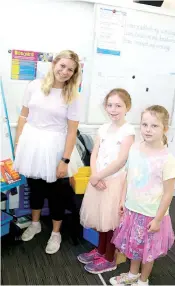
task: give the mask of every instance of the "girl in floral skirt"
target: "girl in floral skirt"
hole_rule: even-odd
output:
[[[127,185],[123,194],[120,205],[120,214],[124,214],[119,227],[115,231],[112,240],[117,249],[124,253],[131,260],[131,264],[129,273],[124,273],[119,276],[110,279],[111,285],[131,284],[148,285],[148,279],[153,267],[154,260],[161,256],[164,256],[174,243],[174,235],[169,214],[169,207],[174,193],[175,173],[175,159],[169,151],[167,147],[167,140],[165,133],[168,129],[169,114],[165,108],[161,106],[156,105],[148,108],[142,113],[141,124],[141,131],[144,141],[135,144],[131,147],[127,164]],[[140,266],[142,266],[140,275]]]

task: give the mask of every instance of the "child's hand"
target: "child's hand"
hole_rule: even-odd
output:
[[[158,232],[160,229],[160,224],[161,222],[156,220],[155,218],[148,224],[147,229],[148,227],[148,232]]]
[[[119,214],[122,216],[123,215],[125,210],[125,206],[124,202],[121,202],[119,206]]]
[[[90,178],[90,181],[91,185],[95,187],[98,183],[100,180],[100,179],[96,173],[94,176],[93,174]]]
[[[106,185],[104,181],[102,180],[101,180],[96,184],[95,188],[99,190],[103,190],[106,189]]]

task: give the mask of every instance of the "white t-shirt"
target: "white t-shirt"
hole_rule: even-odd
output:
[[[126,123],[121,126],[116,132],[111,133],[108,132],[111,125],[111,123],[106,124],[102,125],[99,129],[98,134],[100,138],[100,145],[97,159],[96,163],[97,171],[99,172],[105,168],[111,163],[112,163],[115,159],[116,161],[120,151],[120,147],[122,142],[126,136],[135,135],[135,131],[134,127],[130,124],[126,122]],[[120,171],[124,171],[125,167],[124,167],[110,177],[114,177],[118,175]]]
[[[52,88],[49,95],[47,97],[41,90],[41,79],[36,79],[28,84],[24,97],[23,102],[23,106],[28,107],[29,109],[29,113],[27,118],[27,122],[33,126],[39,128],[44,129],[50,131],[61,132],[65,133],[67,130],[67,120],[80,121],[80,98],[77,98],[70,103],[71,104],[66,104],[61,94],[63,89]]]

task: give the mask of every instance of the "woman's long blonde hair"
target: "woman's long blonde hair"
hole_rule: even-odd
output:
[[[74,52],[70,50],[63,50],[65,51],[61,51],[54,59],[52,63],[52,66],[50,70],[46,76],[43,80],[41,87],[41,89],[46,96],[49,95],[50,92],[54,84],[54,80],[55,80],[54,76],[53,69],[55,65],[61,58],[65,58],[73,60],[76,64],[76,69],[75,67],[74,73],[71,78],[67,81],[66,81],[62,91],[62,95],[64,99],[65,103],[70,103],[78,94],[78,90],[81,78],[81,66],[80,64],[78,55]]]

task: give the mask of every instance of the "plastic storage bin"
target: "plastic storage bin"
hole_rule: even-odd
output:
[[[78,172],[75,176],[76,177],[89,177],[91,174],[91,170],[89,166],[85,166],[80,168],[79,167]]]
[[[82,167],[81,169],[80,167],[78,173],[74,176],[75,184],[75,193],[78,194],[84,194],[88,184],[91,171],[90,172],[90,167]]]
[[[98,246],[99,238],[99,233],[96,231],[92,229],[88,228],[89,229],[84,228],[83,231],[83,238],[94,245],[94,246]]]
[[[20,217],[31,214],[30,203],[30,189],[27,184],[20,186],[19,195],[19,208],[17,208],[15,209],[15,213],[16,217]],[[48,201],[45,198],[44,206],[41,212],[42,217],[43,216],[45,216],[49,215]]]
[[[84,194],[86,190],[89,180],[89,178],[85,177],[83,178],[75,178],[75,193],[78,194]]]
[[[88,229],[84,228],[83,231],[83,238],[94,245],[94,246],[98,247],[99,239],[99,233],[96,231],[92,229]],[[118,265],[126,262],[126,256],[123,254],[119,252],[117,252],[116,255],[117,256],[116,259],[116,264]]]
[[[10,221],[13,220],[13,217],[10,215],[2,211],[1,212],[1,236],[3,236],[9,233],[10,225]]]

